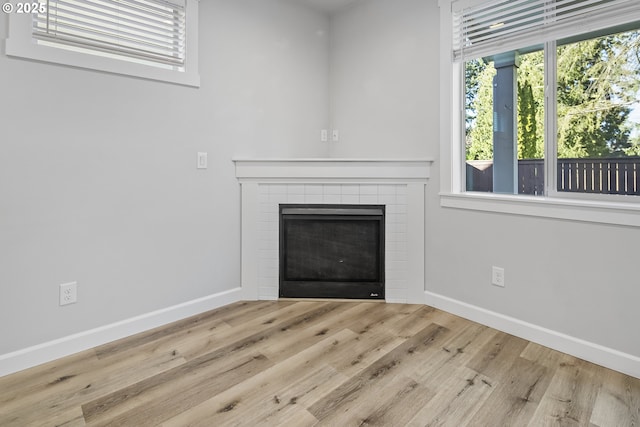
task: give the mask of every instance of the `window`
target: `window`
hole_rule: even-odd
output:
[[[541,50],[527,53],[511,52],[465,61],[465,126],[466,190],[514,194],[544,195],[544,57]]]
[[[558,192],[640,195],[640,30],[628,31],[587,39],[572,43],[559,43],[555,51],[556,56],[557,164],[556,188]]]
[[[32,15],[12,16],[10,37],[7,41],[7,54],[82,67],[197,86],[199,82],[197,70],[197,0],[100,0],[40,0],[41,7]]]
[[[527,206],[558,205],[560,200],[578,206],[581,200],[597,201],[598,208],[624,204],[624,209],[640,209],[640,155],[640,8],[635,0],[441,0],[442,58],[441,74],[448,83],[441,95],[452,104],[443,120],[443,162],[448,161],[452,167],[443,170],[444,205],[461,206],[449,196],[479,197],[484,194],[482,205],[489,210],[488,200],[506,200],[507,195],[536,196],[526,200]]]

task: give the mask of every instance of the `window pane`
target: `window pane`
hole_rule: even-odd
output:
[[[516,194],[544,195],[544,55],[540,49],[530,53],[522,54],[511,52],[486,58],[465,62],[465,126],[466,190]]]
[[[640,88],[640,31],[631,31],[622,33],[593,38],[557,47],[557,69],[558,157],[557,190],[564,192],[640,195]]]

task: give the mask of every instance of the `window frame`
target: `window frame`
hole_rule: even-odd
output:
[[[556,113],[555,98],[556,87],[550,81],[555,82],[556,68],[556,42],[552,41],[545,44],[545,143],[545,196],[535,196],[516,194],[502,194],[466,191],[465,184],[465,166],[466,159],[464,147],[464,95],[465,91],[464,70],[464,63],[453,59],[453,22],[452,3],[456,0],[439,0],[440,14],[440,102],[442,106],[440,120],[440,203],[442,207],[475,210],[508,214],[640,227],[640,196],[570,193],[556,191],[557,160],[556,139]]]
[[[9,27],[8,36],[5,41],[5,52],[7,56],[33,60],[73,67],[99,71],[194,87],[200,87],[200,79],[198,63],[198,18],[199,0],[185,0],[186,30],[186,42],[185,63],[180,71],[178,67],[170,68],[165,68],[104,56],[70,50],[60,47],[37,43],[32,33],[32,14],[10,14],[9,19]]]

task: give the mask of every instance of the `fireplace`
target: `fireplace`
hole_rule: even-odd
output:
[[[364,205],[384,206],[384,268],[384,302],[425,304],[425,187],[429,177],[432,160],[421,159],[234,159],[237,177],[241,186],[241,289],[244,300],[278,300],[280,293],[280,262],[279,258],[280,232],[279,208],[281,204]]]
[[[383,299],[385,295],[385,226],[385,205],[305,204],[280,204],[279,213],[279,293],[279,297],[318,298]]]

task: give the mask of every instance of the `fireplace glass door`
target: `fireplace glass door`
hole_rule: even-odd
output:
[[[280,205],[280,292],[280,297],[384,299],[384,206],[374,205]]]

